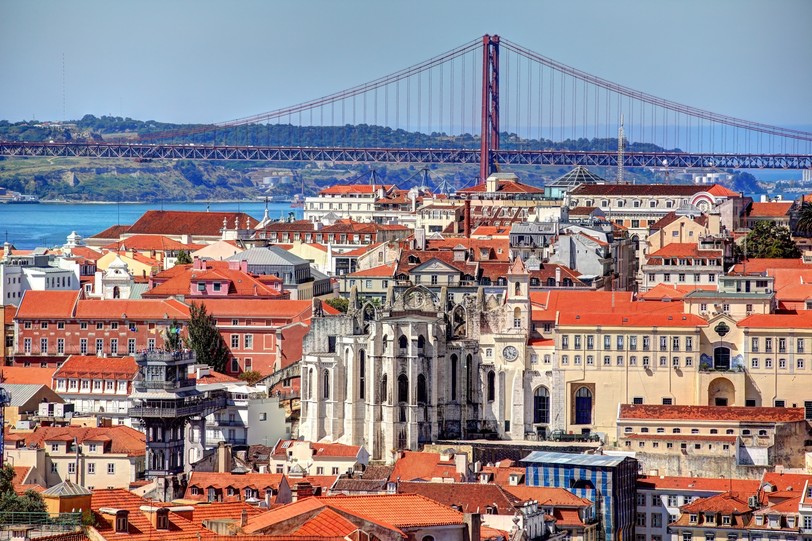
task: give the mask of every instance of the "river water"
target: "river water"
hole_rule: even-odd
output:
[[[8,241],[19,249],[32,249],[38,247],[52,247],[64,245],[68,236],[73,230],[85,237],[92,236],[116,224],[132,224],[148,210],[164,210],[244,212],[259,220],[264,216],[265,203],[261,201],[240,202],[211,202],[147,204],[139,203],[51,203],[29,204],[0,204],[0,242]],[[289,202],[268,203],[269,216],[273,219],[287,217],[289,212],[295,212],[298,219],[302,217],[302,208],[291,208]]]

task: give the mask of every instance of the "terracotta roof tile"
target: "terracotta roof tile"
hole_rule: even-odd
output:
[[[283,482],[284,475],[275,473],[257,473],[233,474],[229,472],[200,472],[194,471],[190,476],[184,498],[189,499],[194,499],[205,498],[205,492],[207,488],[211,487],[219,489],[224,489],[228,487],[239,489],[241,493],[246,488],[252,488],[262,492],[268,487],[276,491]],[[193,496],[191,492],[191,487],[198,487],[202,489],[204,494],[200,496]]]
[[[736,274],[740,274],[744,272],[753,273],[767,272],[768,270],[780,268],[789,269],[812,269],[812,264],[807,264],[800,258],[778,258],[774,259],[762,258],[751,258],[734,265],[731,273]]]
[[[400,482],[397,489],[400,494],[418,494],[447,506],[459,505],[463,513],[480,513],[485,514],[488,507],[495,506],[496,514],[513,516],[522,500],[496,484],[470,483],[407,482]]]
[[[770,218],[782,218],[787,216],[794,203],[791,201],[789,202],[753,202],[748,210],[747,215],[749,217]]]
[[[639,299],[647,301],[661,301],[664,299],[669,299],[673,301],[679,301],[683,299],[685,295],[693,291],[699,290],[716,291],[717,287],[714,285],[683,285],[659,283],[644,293],[638,295]]]
[[[111,319],[116,320],[121,319],[136,320],[158,320],[171,319],[185,320],[189,319],[189,310],[186,305],[174,299],[159,300],[155,299],[128,300],[124,299],[88,299],[78,301],[75,313],[75,319],[104,320]]]
[[[154,234],[150,235],[139,234],[120,239],[101,248],[117,251],[122,250],[141,250],[166,252],[167,251],[177,251],[182,250],[195,251],[205,246],[201,244],[185,244],[177,241],[166,236]]]
[[[696,243],[669,243],[653,253],[649,254],[649,258],[668,257],[687,257],[710,258],[719,258],[723,256],[723,251],[720,249],[700,250]]]
[[[72,441],[75,437],[79,444],[85,441],[101,441],[97,438],[109,437],[112,444],[109,452],[131,456],[145,456],[145,434],[124,425],[117,425],[110,427],[100,427],[102,428],[73,426],[65,427],[51,427],[39,426],[31,433],[17,433],[23,437],[26,445],[36,445],[41,448],[46,441]]]
[[[770,329],[785,328],[812,328],[812,311],[804,310],[793,314],[756,314],[746,317],[738,323],[738,328],[766,328]]]
[[[58,291],[54,290],[46,291],[29,290],[24,293],[15,317],[17,319],[63,319],[72,317],[77,303],[81,295],[79,291]]]
[[[96,234],[91,236],[90,238],[108,239],[119,239],[121,235],[127,232],[131,225],[114,225]]]
[[[206,306],[207,312],[216,317],[238,316],[256,318],[281,319],[309,320],[312,312],[312,300],[271,299],[216,299],[194,300],[189,300]]]
[[[51,388],[55,367],[42,368],[37,366],[31,366],[27,367],[21,366],[4,366],[0,368],[0,382],[8,384],[29,384],[44,385]]]
[[[501,179],[496,182],[498,182],[496,192],[507,194],[544,194],[543,189],[516,181]],[[472,187],[457,190],[457,194],[462,194],[487,193],[487,182],[483,182]]]
[[[463,525],[463,514],[423,496],[410,494],[388,494],[381,495],[337,496],[333,497],[319,498],[322,503],[338,509],[342,509],[352,514],[369,517],[375,520],[394,525],[398,528],[408,528],[424,526],[451,525]]]
[[[673,405],[621,404],[617,420],[639,419],[656,420],[684,420],[721,421],[772,422],[795,422],[804,420],[804,408],[756,407],[730,406],[689,406]]]
[[[97,356],[72,355],[52,374],[53,379],[68,378],[85,378],[92,377],[104,379],[132,380],[138,372],[138,368],[133,357],[111,357],[101,359]]]
[[[344,517],[329,508],[325,507],[303,525],[291,532],[295,537],[310,536],[314,537],[329,536],[338,536],[343,537],[348,536],[359,529],[357,526]]]
[[[379,189],[383,189],[386,193],[390,191],[396,186],[392,185],[368,184],[362,184],[346,185],[336,184],[324,189],[319,192],[319,195],[348,195],[352,194],[369,195],[375,194]]]
[[[522,501],[535,500],[539,502],[539,506],[550,505],[554,507],[560,507],[579,508],[591,506],[593,504],[589,500],[579,497],[563,488],[553,487],[541,487],[522,485],[506,486],[504,488]]]
[[[128,234],[182,235],[186,234],[201,236],[221,236],[224,219],[228,228],[233,228],[237,218],[239,227],[253,228],[257,225],[258,221],[246,213],[238,212],[216,212],[147,210],[127,231]]]
[[[453,463],[443,463],[440,453],[403,451],[401,457],[396,461],[392,472],[390,476],[390,480],[410,481],[422,479],[427,481],[436,478],[453,479],[457,481],[464,480],[462,475],[456,472],[455,467]]]
[[[396,268],[396,264],[383,265],[362,270],[344,275],[349,278],[369,277],[392,278],[394,275]]]
[[[721,478],[687,477],[665,476],[640,476],[637,481],[637,485],[638,489],[660,490],[712,491],[723,492],[732,490],[744,494],[755,493],[759,486],[759,480],[752,480]]]

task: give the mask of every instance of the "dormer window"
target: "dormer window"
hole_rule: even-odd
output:
[[[762,515],[756,515],[756,525],[758,526],[762,526],[764,523],[764,516]]]
[[[161,508],[156,511],[156,530],[169,530],[168,508]]]
[[[219,292],[220,290],[221,292],[221,286],[222,284],[218,282],[214,282],[216,283],[213,283],[213,291]]]
[[[731,516],[729,515],[723,515],[722,518],[722,524],[725,525],[730,525],[731,523]]]
[[[696,524],[698,519],[698,515],[696,514],[691,514],[690,513],[689,518],[690,523],[695,524]]]
[[[206,291],[206,287],[205,283],[201,283],[203,282],[197,284],[197,290],[200,292],[204,292]]]
[[[705,513],[704,518],[705,523],[710,524],[716,523],[715,522],[715,514],[713,513]]]

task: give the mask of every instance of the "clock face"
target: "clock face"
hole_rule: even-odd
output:
[[[509,361],[512,361],[518,358],[519,353],[516,347],[512,346],[506,346],[502,352],[504,358]]]

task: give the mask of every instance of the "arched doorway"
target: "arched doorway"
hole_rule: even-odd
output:
[[[550,394],[548,388],[541,386],[535,389],[533,397],[533,423],[549,423],[550,405]]]
[[[592,406],[593,398],[592,391],[586,387],[580,387],[575,394],[575,420],[574,424],[581,424],[588,425],[592,424]]]
[[[723,346],[714,348],[714,370],[730,370],[730,348]]]
[[[708,387],[708,405],[713,406],[731,406],[735,405],[735,387],[731,381],[724,377],[720,377],[711,381]]]

